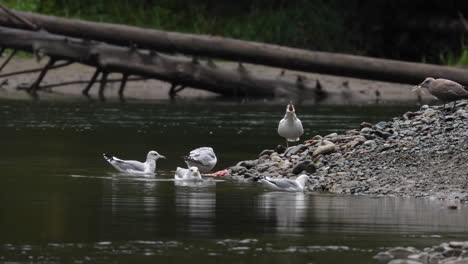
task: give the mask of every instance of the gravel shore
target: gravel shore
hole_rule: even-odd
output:
[[[335,193],[403,196],[414,197],[425,197],[451,199],[455,201],[468,202],[468,101],[460,101],[452,110],[452,104],[443,111],[443,106],[422,106],[418,112],[407,112],[402,116],[389,121],[383,121],[376,124],[362,123],[359,128],[340,134],[331,134],[322,137],[318,135],[302,143],[287,149],[280,145],[274,150],[264,150],[256,160],[241,161],[236,165],[229,168],[233,179],[251,181],[255,176],[263,175],[275,178],[294,178],[300,174],[308,174],[314,181],[306,187],[307,191],[325,191]]]
[[[389,251],[380,252],[373,257],[379,261],[379,263],[398,264],[468,264],[468,241],[452,241],[419,250],[413,247],[398,247],[387,250]]]

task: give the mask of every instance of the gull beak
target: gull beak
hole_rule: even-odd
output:
[[[162,155],[159,155],[159,158],[166,159],[166,157]]]
[[[288,111],[290,112],[294,112],[294,108],[293,104],[289,104],[288,107]]]
[[[413,92],[418,90],[421,89],[421,85],[417,85],[416,87],[415,85],[411,91],[413,91]]]
[[[415,85],[411,91],[413,92],[416,91],[421,93],[419,94],[424,94],[422,95],[426,94],[425,90],[421,88],[423,87],[421,85],[417,85],[416,87]]]

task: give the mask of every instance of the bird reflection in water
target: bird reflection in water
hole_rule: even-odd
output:
[[[176,218],[182,220],[177,222],[177,226],[184,225],[188,225],[185,227],[179,227],[178,230],[187,230],[191,235],[204,236],[209,236],[214,234],[216,201],[216,194],[211,187],[215,186],[216,182],[208,180],[198,181],[176,181],[173,182],[176,186],[176,209],[178,217]]]
[[[264,218],[269,219],[276,219],[276,225],[275,229],[279,233],[295,234],[303,232],[303,223],[306,217],[309,200],[307,194],[300,192],[295,193],[281,192],[267,192],[260,195],[258,198],[259,207]]]

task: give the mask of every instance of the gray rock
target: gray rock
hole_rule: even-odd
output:
[[[270,156],[270,160],[274,162],[281,162],[282,160],[282,158],[277,154],[273,154]]]
[[[320,140],[323,138],[319,135],[317,135],[315,136],[310,140]]]
[[[466,259],[458,259],[446,262],[443,264],[468,264],[468,259],[464,258]]]
[[[451,121],[455,120],[455,116],[451,115],[447,115],[449,116],[445,116],[444,119],[446,121]]]
[[[409,247],[403,248],[405,247],[397,247],[389,250],[387,252],[394,256],[396,258],[402,259],[407,257],[410,255],[417,253],[417,251],[415,248]]]
[[[247,170],[247,168],[242,166],[236,166],[238,165],[234,166],[233,166],[228,169],[231,170],[231,173],[236,174],[242,174],[246,172]]]
[[[387,263],[390,264],[423,264],[422,262],[414,260],[406,259],[394,259]]]
[[[316,172],[316,168],[314,164],[312,162],[310,163],[306,166],[304,170],[308,173],[311,174],[315,172]]]
[[[372,124],[365,122],[363,122],[360,124],[361,132],[363,128],[371,128],[374,126]]]
[[[463,250],[459,257],[462,258],[468,258],[468,250],[464,250],[464,252]]]
[[[364,137],[368,140],[372,140],[376,138],[376,136],[372,134],[363,134]]]
[[[244,174],[244,178],[254,178],[256,175],[252,173],[247,172],[247,173]]]
[[[349,144],[349,148],[353,148],[365,142],[365,137],[364,140],[359,139],[355,139],[351,142]]]
[[[370,128],[368,127],[364,127],[360,130],[361,134],[369,134],[372,132],[370,131],[374,131]]]
[[[403,119],[406,120],[410,120],[414,118],[414,117],[418,115],[418,113],[416,112],[407,112],[403,115]]]
[[[290,167],[291,163],[289,160],[285,160],[281,161],[277,167],[282,170],[286,170]]]
[[[460,248],[450,248],[446,250],[443,253],[444,256],[447,257],[457,257],[461,255],[462,251]]]
[[[300,158],[300,156],[298,155],[291,155],[290,158],[294,160],[296,160]]]
[[[305,144],[301,144],[296,146],[295,146],[288,149],[284,154],[286,156],[290,156],[295,155],[302,152],[306,149],[307,149],[307,146],[303,145]]]
[[[329,141],[325,140],[323,140],[318,148],[314,151],[312,156],[315,157],[319,156],[320,155],[324,155],[332,153],[336,151],[336,145],[333,143]]]
[[[444,256],[440,253],[433,253],[429,254],[427,263],[430,264],[436,264],[440,263],[440,260],[444,259]]]
[[[255,167],[256,163],[255,161],[251,160],[245,160],[247,161],[242,161],[237,164],[237,166],[241,166],[247,168],[245,169],[250,169],[254,167]]]
[[[326,134],[325,139],[329,140],[333,140],[332,141],[336,139],[338,136],[338,134],[336,133],[332,133],[327,135]]]
[[[298,174],[302,172],[306,169],[307,165],[308,165],[312,162],[310,160],[307,160],[300,162],[293,167],[292,172],[297,175]]]
[[[375,125],[376,128],[380,130],[384,130],[387,126],[387,122],[382,121],[378,123]]]
[[[275,153],[276,152],[279,154],[281,154],[285,152],[286,151],[286,147],[282,145],[277,145],[275,149]]]
[[[363,144],[367,146],[376,146],[376,142],[373,140],[366,140]]]
[[[269,161],[271,162],[267,162],[260,164],[262,165],[258,165],[256,169],[257,169],[258,172],[264,172],[268,169],[271,168],[278,169],[278,166],[274,166],[277,164],[274,162]]]
[[[468,247],[468,243],[466,242],[452,241],[448,243],[448,246],[452,248],[457,248],[461,249],[465,247]]]
[[[259,156],[262,157],[260,156],[268,155],[268,156],[275,152],[274,150],[263,150],[260,154]]]
[[[394,258],[390,253],[386,252],[380,252],[376,254],[373,258],[378,260],[379,261],[383,261],[381,262],[385,261],[385,262],[390,260]]]

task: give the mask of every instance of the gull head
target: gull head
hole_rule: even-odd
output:
[[[286,109],[286,113],[290,114],[294,114],[295,113],[295,109],[293,104],[291,103],[289,104],[288,104]]]
[[[167,158],[165,156],[161,155],[156,151],[152,151],[154,150],[150,151],[149,150],[147,157],[147,159],[156,160],[160,159],[158,158],[163,158],[163,159]]]
[[[196,176],[201,178],[201,175],[199,171],[198,167],[192,166],[193,167],[189,167],[190,174],[193,176]]]
[[[306,184],[307,183],[312,183],[312,181],[309,176],[308,176],[304,174],[303,174],[299,176],[298,176],[296,180],[303,188]]]
[[[422,88],[428,89],[430,85],[435,79],[431,77],[427,77],[423,82],[413,87],[412,91],[415,91]]]

